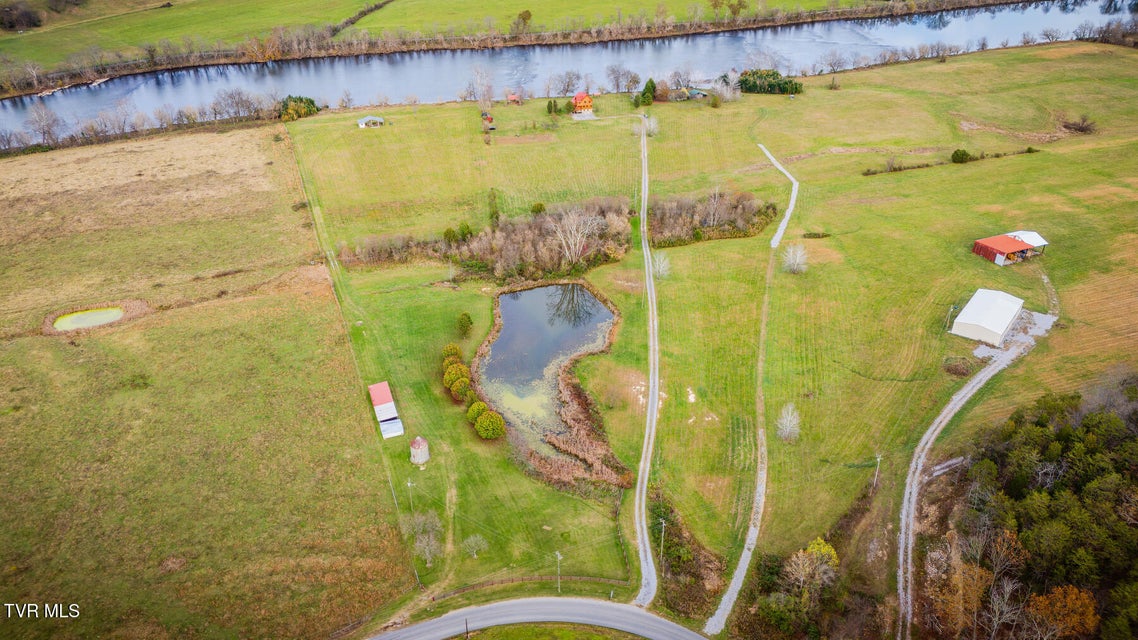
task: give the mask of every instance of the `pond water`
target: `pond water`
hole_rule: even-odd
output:
[[[605,67],[619,63],[647,78],[661,78],[676,70],[688,70],[696,80],[715,77],[733,68],[741,69],[758,64],[794,74],[810,70],[833,50],[848,59],[873,58],[885,51],[943,43],[975,50],[983,40],[992,48],[1019,44],[1026,33],[1038,38],[1044,29],[1055,30],[1068,40],[1077,26],[1086,23],[1099,27],[1111,19],[1126,18],[1138,11],[1138,0],[1057,0],[1045,2],[943,12],[890,19],[846,20],[667,38],[581,45],[509,47],[471,51],[436,51],[216,66],[133,75],[110,80],[97,86],[76,86],[45,97],[24,97],[0,101],[0,130],[23,131],[31,106],[41,101],[73,128],[122,102],[148,115],[166,104],[176,109],[209,104],[221,91],[239,88],[255,94],[304,95],[335,105],[345,90],[350,90],[356,104],[375,103],[381,95],[397,103],[414,94],[422,102],[453,101],[469,82],[476,67],[491,73],[497,95],[505,88],[522,86],[538,95],[546,95],[546,84],[551,75],[575,70],[594,79],[594,90],[606,84]]]
[[[541,439],[544,434],[560,432],[563,428],[557,412],[557,377],[561,366],[577,353],[597,351],[603,348],[614,319],[612,312],[581,284],[547,286],[501,295],[499,301],[502,324],[501,331],[478,369],[479,381],[492,406],[501,412],[511,426],[523,434],[530,445],[546,452],[550,449]]]
[[[119,307],[107,307],[87,310],[61,315],[54,321],[53,326],[57,331],[68,331],[89,328],[111,323],[120,320],[124,314],[124,310]]]

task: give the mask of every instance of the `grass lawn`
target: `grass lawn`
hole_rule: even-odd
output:
[[[298,185],[287,150],[271,140],[276,128],[170,136],[4,160],[4,242],[3,337],[0,347],[0,596],[5,601],[78,603],[79,619],[5,623],[5,637],[318,637],[366,619],[414,586],[410,557],[396,529],[384,463],[325,269],[307,262],[314,245],[306,211],[291,211]],[[43,315],[55,309],[129,297],[144,299],[159,311],[133,321],[80,334],[44,337],[36,330]]]
[[[614,630],[590,627],[582,625],[558,624],[548,625],[512,625],[492,628],[472,633],[469,637],[484,640],[631,640],[640,637]]]
[[[22,33],[0,32],[0,49],[16,61],[32,60],[50,69],[58,66],[70,56],[96,46],[108,52],[124,52],[132,56],[138,55],[141,45],[168,40],[180,46],[186,37],[210,49],[216,41],[231,47],[251,36],[264,36],[275,28],[333,24],[350,17],[369,3],[365,0],[280,0],[273,2],[262,0],[182,0],[167,8],[159,8],[160,2],[91,0],[83,7],[60,15],[47,10],[45,26]]]
[[[362,236],[403,234],[418,237],[441,237],[443,230],[467,222],[477,231],[488,224],[490,188],[497,189],[503,217],[528,215],[533,203],[555,204],[611,195],[634,197],[638,186],[637,139],[631,134],[629,118],[576,123],[566,116],[557,117],[554,128],[547,129],[546,100],[533,100],[520,107],[499,106],[492,110],[497,128],[490,145],[484,144],[479,108],[474,102],[423,107],[370,108],[306,119],[289,127],[299,153],[300,161],[320,197],[331,241],[353,243]],[[630,112],[622,97],[598,99],[600,116]],[[381,113],[391,124],[379,128],[359,129],[355,121],[366,113]]]

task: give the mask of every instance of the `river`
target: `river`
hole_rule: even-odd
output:
[[[121,103],[148,114],[165,105],[177,108],[209,104],[220,91],[238,88],[258,94],[305,95],[335,105],[347,89],[357,104],[404,101],[410,96],[427,103],[455,100],[479,66],[491,73],[496,91],[521,86],[535,94],[544,96],[548,77],[571,69],[592,77],[597,91],[605,86],[605,67],[619,63],[646,78],[665,76],[675,70],[686,70],[695,78],[712,78],[732,68],[742,69],[760,65],[795,74],[816,69],[823,56],[835,50],[848,60],[877,57],[881,52],[941,43],[973,50],[984,40],[991,48],[1020,45],[1025,32],[1040,40],[1043,30],[1056,30],[1069,40],[1075,27],[1086,23],[1097,26],[1138,13],[1138,2],[1070,0],[953,11],[891,19],[836,21],[657,39],[581,45],[509,47],[485,50],[437,51],[215,66],[134,75],[109,80],[97,86],[76,86],[45,97],[13,98],[0,102],[0,130],[23,131],[30,107],[39,100],[61,117],[69,129]]]

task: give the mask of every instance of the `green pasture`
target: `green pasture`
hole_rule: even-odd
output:
[[[573,3],[558,2],[551,0],[512,0],[483,3],[468,0],[440,3],[429,0],[397,0],[391,4],[365,17],[355,25],[355,29],[367,31],[372,34],[407,32],[427,34],[442,33],[485,33],[491,31],[508,33],[512,24],[521,12],[529,10],[532,16],[528,29],[533,32],[591,28],[619,24],[654,24],[658,19],[684,23],[694,19],[708,21],[715,19],[715,13],[707,1],[698,2],[637,0],[616,3],[599,0],[585,0]],[[828,8],[832,4],[821,0],[798,2],[779,0],[762,4],[750,3],[741,15],[750,17],[760,8],[791,10],[816,10]],[[718,18],[727,19],[730,12],[722,7]],[[843,1],[840,6],[855,5],[855,2]]]
[[[330,241],[352,244],[366,235],[409,235],[421,238],[441,237],[444,230],[467,222],[476,232],[489,224],[489,189],[496,189],[502,217],[528,216],[532,205],[576,202],[595,196],[636,196],[639,172],[638,140],[631,132],[632,118],[605,119],[593,122],[577,122],[566,116],[548,117],[545,100],[532,100],[521,106],[496,105],[491,111],[497,130],[491,133],[491,144],[485,144],[479,107],[472,102],[424,107],[397,107],[361,109],[297,121],[289,126],[303,169],[322,200]],[[599,99],[598,116],[628,114],[631,108],[622,97]],[[372,113],[384,116],[388,125],[360,130],[355,120]]]
[[[24,33],[0,32],[0,50],[15,60],[36,62],[52,70],[72,56],[96,46],[110,53],[122,52],[131,57],[139,57],[141,45],[169,40],[180,47],[186,38],[210,50],[217,41],[229,48],[251,36],[266,36],[276,27],[321,26],[337,23],[353,15],[369,3],[365,0],[283,0],[272,2],[261,0],[182,0],[167,8],[158,7],[162,2],[113,2],[93,0],[90,6],[71,14],[59,16],[48,10],[44,26]]]

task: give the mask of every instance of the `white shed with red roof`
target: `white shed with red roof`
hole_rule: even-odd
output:
[[[404,435],[403,425],[398,415],[389,384],[385,381],[372,385],[368,388],[376,416],[380,426],[381,434],[384,439]]]

